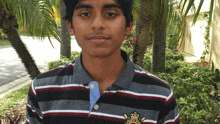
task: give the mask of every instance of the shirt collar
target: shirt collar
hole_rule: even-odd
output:
[[[135,73],[134,68],[134,63],[130,60],[129,56],[125,51],[121,50],[121,55],[122,57],[126,63],[126,67],[124,71],[113,84],[112,86],[116,86],[120,88],[121,89],[127,89],[127,88],[132,81]],[[76,60],[74,65],[73,76],[73,80],[78,83],[81,84],[87,84],[92,81],[93,81],[89,74],[88,73],[85,69],[82,63],[82,54],[80,54],[80,55]]]

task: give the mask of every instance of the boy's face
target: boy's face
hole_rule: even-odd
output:
[[[129,27],[126,27],[126,20],[121,9],[119,8],[119,4],[114,0],[79,0],[79,2],[76,6],[73,15],[72,24],[73,22],[73,27],[71,27],[71,23],[68,23],[68,25],[69,31],[72,36],[75,35],[75,37],[79,45],[82,49],[83,54],[86,54],[90,56],[99,57],[106,57],[112,53],[118,50],[120,50],[120,46],[125,39],[125,37],[129,35],[131,33],[133,26],[131,22]]]

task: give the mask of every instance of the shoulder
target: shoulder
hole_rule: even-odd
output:
[[[73,75],[74,63],[75,65],[75,59],[74,61],[70,62],[55,68],[51,70],[38,75],[34,80],[33,84],[35,85],[33,86],[38,86],[51,85],[55,85],[60,82],[57,81],[59,80],[57,79],[62,78],[64,77]]]
[[[132,89],[137,91],[137,92],[149,94],[156,96],[160,96],[166,98],[166,99],[171,95],[173,94],[172,90],[169,84],[165,81],[156,76],[155,75],[148,72],[139,66],[135,64],[134,65],[134,70],[135,72],[131,87],[135,89]]]

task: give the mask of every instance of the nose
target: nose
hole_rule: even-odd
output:
[[[95,16],[94,17],[91,27],[92,25],[92,29],[93,31],[98,30],[104,30],[105,28],[105,21],[101,14],[99,14]]]

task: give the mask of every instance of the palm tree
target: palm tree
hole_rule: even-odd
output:
[[[146,48],[148,44],[152,44],[152,33],[154,38],[153,62],[153,66],[154,72],[163,71],[165,67],[165,51],[166,43],[165,45],[166,35],[166,30],[167,24],[173,24],[169,22],[175,21],[177,16],[176,15],[175,11],[173,11],[173,6],[172,2],[175,0],[141,0],[140,3],[139,25],[138,26],[139,30],[137,36],[137,41],[135,47],[134,45],[133,61],[140,66],[144,65],[143,64],[143,60]],[[192,7],[193,7],[194,3],[195,0],[181,0],[180,3],[181,10],[181,14],[180,16],[184,21],[184,18]],[[193,23],[195,23],[204,0],[201,0],[199,6],[198,6],[195,14]],[[212,15],[214,0],[211,0],[210,9],[210,10],[209,14]],[[209,16],[209,25],[211,22],[211,17],[213,16]],[[179,36],[183,36],[183,32],[181,31]],[[162,37],[157,37],[160,36]]]
[[[68,29],[67,25],[67,21],[64,19],[65,13],[65,8],[66,8],[63,0],[50,0],[51,4],[56,7],[58,11],[59,9],[60,14],[61,26],[61,41],[60,52],[61,58],[64,57],[69,58],[70,60],[71,54],[71,39]]]
[[[151,29],[154,17],[154,6],[155,0],[140,0],[140,5],[139,22],[137,28],[138,29],[137,36],[137,40],[135,46],[134,44],[133,58],[133,62],[142,67],[143,65],[143,59],[146,49],[147,45],[152,44],[152,36],[151,32],[153,30]]]
[[[52,43],[51,42],[50,35],[54,36],[59,42],[61,40],[59,39],[60,33],[54,20],[53,13],[52,5],[50,4],[49,0],[43,0],[45,1],[37,0],[0,0],[0,27],[7,36],[13,47],[14,48],[21,59],[32,79],[34,79],[40,72],[31,56],[18,34],[17,30],[18,26],[23,26],[24,23],[26,23],[26,27],[31,36],[38,36],[42,39],[47,36],[49,38],[51,45]]]

